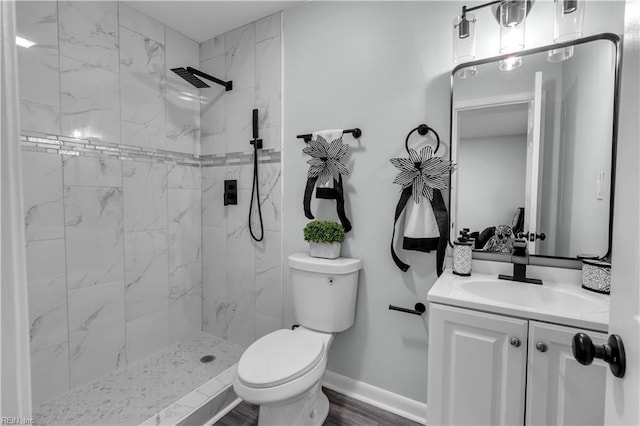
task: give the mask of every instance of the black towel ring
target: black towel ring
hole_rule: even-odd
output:
[[[436,131],[432,128],[425,124],[420,124],[419,126],[411,130],[408,134],[405,141],[405,147],[408,154],[409,152],[408,142],[411,135],[416,131],[423,136],[427,135],[430,130],[435,136],[437,143],[435,150],[433,151],[434,155],[438,150],[440,146],[440,140],[439,136]]]

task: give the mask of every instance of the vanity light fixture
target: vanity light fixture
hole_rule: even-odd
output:
[[[456,17],[453,22],[453,61],[456,65],[462,63],[472,61],[475,57],[475,15],[469,12],[492,5],[493,13],[500,26],[500,53],[505,54],[517,52],[525,48],[525,24],[526,18],[533,4],[533,0],[498,0],[472,7],[463,6],[461,15]],[[522,63],[522,58],[516,56],[500,62],[500,69],[506,71],[518,68]],[[456,75],[460,78],[465,78],[475,75],[477,71],[474,66],[460,70]]]
[[[29,48],[35,45],[36,43],[27,39],[17,36],[16,35],[15,41],[18,46],[26,48]]]
[[[475,15],[472,13],[466,13],[465,7],[463,7],[463,15],[454,17],[453,28],[453,62],[457,65],[466,62],[472,61],[475,57]],[[457,72],[456,76],[461,79],[471,77],[477,73],[477,67],[465,67]]]
[[[556,4],[556,10],[554,32],[554,43],[561,43],[575,40],[583,36],[584,11],[586,2],[583,0],[554,0]],[[574,46],[563,48],[550,50],[547,58],[549,62],[558,62],[566,60],[572,57],[574,52]]]

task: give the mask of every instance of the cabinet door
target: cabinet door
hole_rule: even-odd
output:
[[[604,425],[605,386],[608,364],[597,358],[590,366],[583,366],[576,361],[572,353],[571,343],[574,335],[583,330],[562,326],[530,321],[529,327],[529,351],[527,371],[526,425]],[[585,331],[592,339],[594,344],[606,344],[607,334],[590,331]],[[544,345],[537,348],[538,343]]]
[[[523,320],[441,305],[431,303],[429,315],[428,380],[427,425],[512,425],[523,424],[524,416],[525,375],[527,344],[527,321]],[[513,345],[511,338],[519,339]]]

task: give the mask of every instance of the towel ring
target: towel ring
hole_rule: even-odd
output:
[[[438,133],[427,125],[425,124],[420,124],[419,126],[411,130],[408,134],[405,140],[405,147],[408,154],[409,152],[408,142],[411,135],[416,131],[423,136],[427,135],[431,131],[435,135],[437,143],[435,150],[433,152],[434,155],[438,150],[440,146],[440,139]]]

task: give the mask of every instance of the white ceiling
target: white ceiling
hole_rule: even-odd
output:
[[[528,106],[525,102],[519,104],[475,109],[462,111],[459,116],[460,123],[459,132],[460,139],[473,138],[482,138],[506,136],[527,135],[528,110]]]
[[[170,1],[157,1],[131,0],[124,3],[200,43],[221,34],[279,11],[291,8],[306,2],[306,0],[262,1],[246,1],[242,0],[228,1],[207,0],[197,1],[174,0]]]

